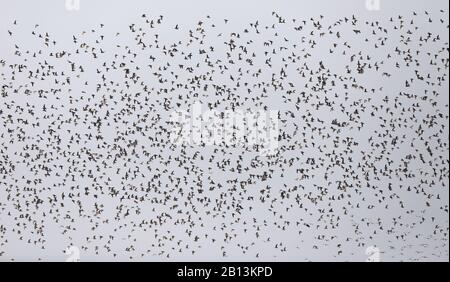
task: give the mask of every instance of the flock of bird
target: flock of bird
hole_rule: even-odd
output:
[[[167,23],[164,16],[144,14],[121,30],[110,30],[106,23],[59,40],[38,24],[29,29],[16,20],[4,31],[11,54],[0,54],[0,260],[17,260],[17,254],[11,246],[38,250],[37,260],[46,259],[46,252],[56,249],[61,256],[70,245],[79,246],[82,257],[118,260],[228,259],[249,260],[363,260],[366,248],[373,244],[380,249],[384,260],[448,260],[449,115],[448,102],[448,69],[449,65],[448,12],[440,10],[432,13],[423,11],[379,20],[362,19],[355,15],[334,19],[318,15],[307,19],[287,19],[273,11],[272,17],[235,27],[230,20],[206,16],[194,26]],[[279,110],[279,149],[272,155],[260,155],[258,146],[178,144],[169,143],[173,123],[169,118],[172,111],[187,110],[198,100],[205,110]]]

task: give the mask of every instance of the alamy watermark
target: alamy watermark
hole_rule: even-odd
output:
[[[172,112],[170,119],[173,126],[170,136],[171,143],[176,145],[185,144],[204,146],[215,146],[244,147],[253,149],[262,155],[273,155],[277,153],[278,146],[279,130],[278,123],[279,115],[279,111],[251,110],[242,111],[238,110],[233,111],[229,110],[221,112],[213,110],[202,111],[202,104],[197,101],[192,106],[189,112],[184,110]]]
[[[80,260],[80,250],[78,247],[74,246],[71,246],[65,250],[66,258],[65,262],[79,262]]]
[[[381,0],[366,0],[365,4],[368,11],[379,11],[381,8]]]
[[[67,11],[79,11],[80,9],[80,0],[66,0],[65,3],[65,7]]]
[[[375,246],[369,246],[368,248],[367,246],[365,253],[368,257],[367,256],[366,262],[380,262],[381,260],[381,252],[379,248]]]

